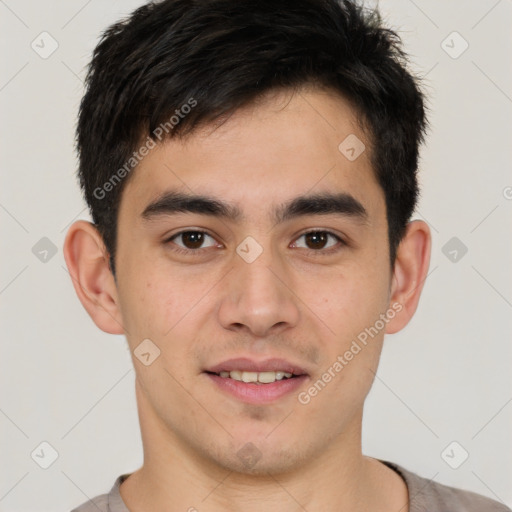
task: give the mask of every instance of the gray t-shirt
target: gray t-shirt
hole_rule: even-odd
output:
[[[406,470],[397,464],[382,460],[381,461],[399,474],[405,482],[408,489],[410,505],[409,512],[512,512],[506,505],[475,493],[443,485],[427,479]],[[120,485],[130,474],[123,474],[118,477],[109,493],[101,495],[84,503],[70,512],[130,512],[122,499],[119,490]]]

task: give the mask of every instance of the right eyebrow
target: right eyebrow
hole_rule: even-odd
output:
[[[243,215],[238,207],[215,198],[209,197],[202,195],[190,195],[175,191],[169,191],[164,193],[148,205],[141,214],[144,220],[150,220],[156,217],[178,213],[194,213],[218,217],[222,217],[236,222],[242,219]]]

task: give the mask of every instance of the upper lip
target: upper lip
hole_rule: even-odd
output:
[[[205,371],[212,373],[228,372],[236,370],[250,372],[258,372],[281,371],[294,374],[295,375],[306,375],[307,371],[300,366],[280,358],[275,358],[258,361],[244,357],[228,359],[227,360],[213,366],[206,368]]]

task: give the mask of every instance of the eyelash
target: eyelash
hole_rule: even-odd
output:
[[[335,238],[339,244],[328,249],[320,249],[316,250],[310,249],[305,249],[307,251],[315,256],[329,255],[339,251],[343,247],[348,245],[343,239],[334,233],[327,230],[314,229],[305,232],[298,236],[296,240],[311,233],[317,233],[326,234]],[[200,256],[204,251],[210,248],[189,249],[185,249],[174,244],[176,246],[172,249],[175,253],[196,256]],[[164,240],[164,244],[166,245],[172,242],[173,240],[181,235],[188,233],[201,233],[212,238],[215,238],[207,232],[202,230],[192,230],[188,229],[188,230],[181,231]]]

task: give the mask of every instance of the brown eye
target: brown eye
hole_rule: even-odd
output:
[[[329,250],[321,251],[324,249],[330,249],[338,244],[345,245],[342,239],[333,233],[326,231],[316,230],[318,231],[311,231],[303,234],[296,240],[304,239],[304,243],[302,244],[295,242],[295,247],[304,248],[316,252],[332,252]],[[333,242],[328,242],[330,238]]]
[[[310,249],[320,249],[324,248],[326,244],[328,239],[328,235],[324,232],[313,232],[303,235],[305,236],[306,244]]]
[[[186,232],[181,235],[183,243],[186,248],[195,249],[200,248],[204,240],[204,233],[200,232]]]
[[[202,246],[208,238],[215,242],[213,238],[205,232],[201,231],[194,231],[183,231],[171,237],[167,242],[173,242],[179,247],[184,249],[193,251],[204,248]],[[214,243],[209,245],[211,246],[216,244]],[[181,243],[177,242],[181,239]]]

